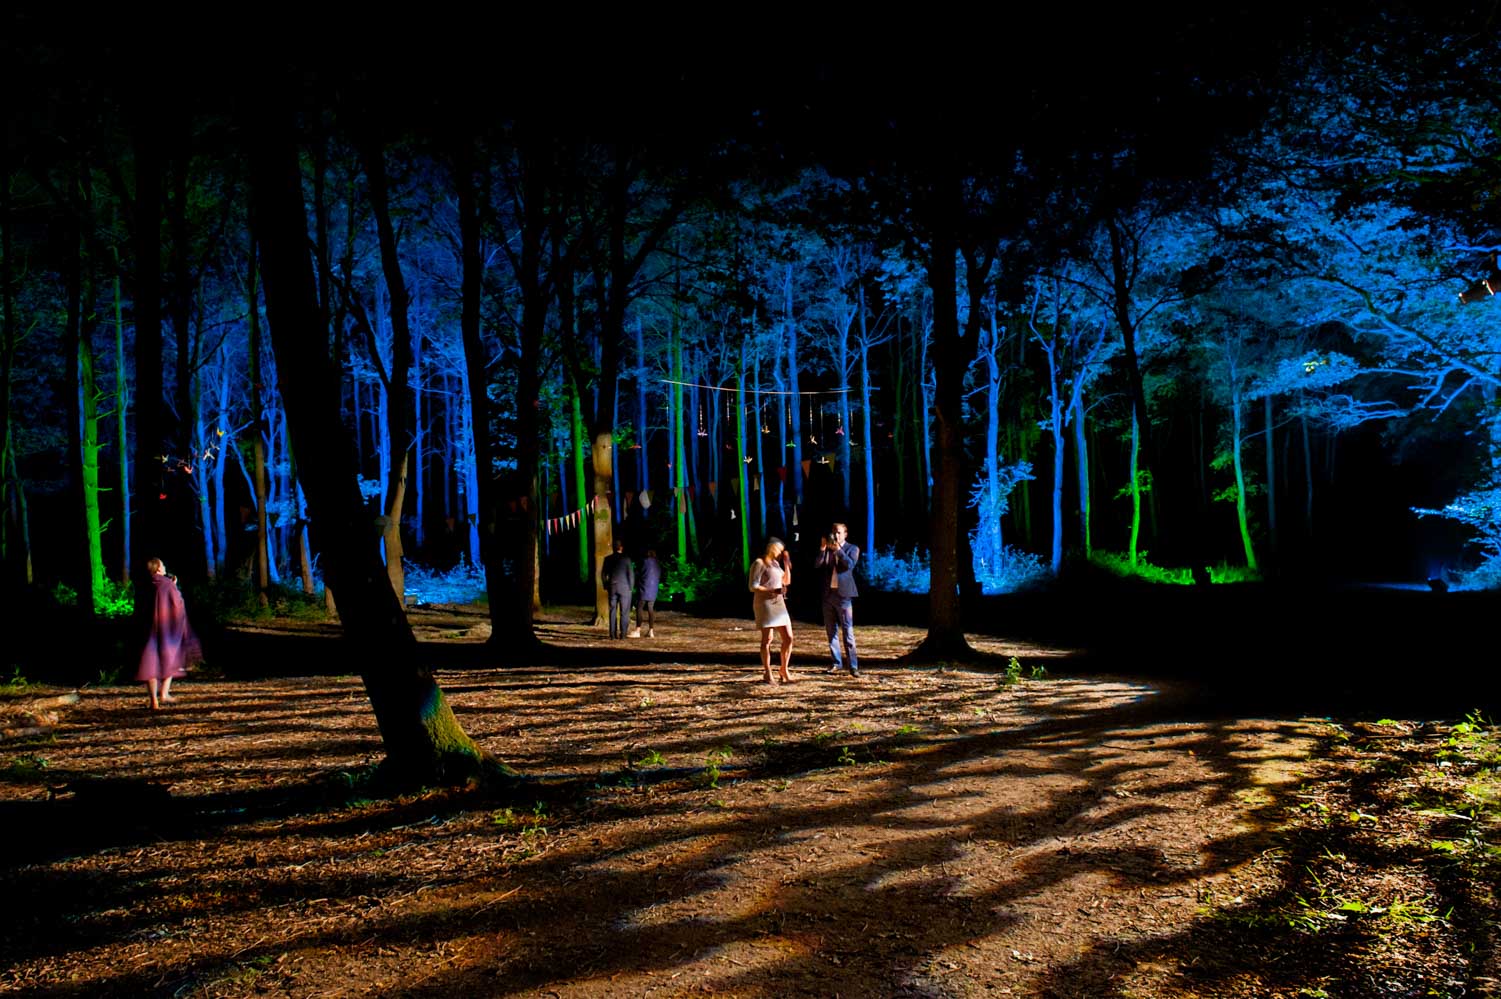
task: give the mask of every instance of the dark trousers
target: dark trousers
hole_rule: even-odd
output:
[[[637,599],[636,606],[636,625],[638,629],[642,626],[643,616],[643,611],[645,615],[646,626],[649,630],[654,627],[654,609],[655,599],[649,600]]]
[[[609,638],[625,638],[629,627],[628,610],[631,597],[630,593],[622,593],[615,591],[610,591],[608,595],[609,599]]]
[[[823,618],[834,668],[846,668],[853,672],[859,671],[855,636],[853,626],[852,599],[839,597],[831,591],[831,595],[825,596],[822,601]]]

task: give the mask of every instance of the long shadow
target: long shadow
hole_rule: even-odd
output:
[[[1107,766],[1090,775],[1091,747],[1102,735],[1182,715],[1169,705],[1136,704],[1091,715],[1080,713],[1015,730],[957,738],[918,759],[897,759],[883,790],[856,803],[800,806],[761,816],[724,818],[676,833],[650,832],[628,841],[615,857],[637,850],[674,851],[666,868],[606,875],[608,896],[618,900],[616,912],[603,932],[546,908],[506,905],[461,918],[468,932],[524,930],[549,937],[555,954],[544,966],[516,970],[507,987],[537,987],[558,979],[564,968],[627,971],[644,961],[669,967],[677,951],[699,949],[768,933],[776,916],[769,912],[703,924],[636,925],[632,914],[664,893],[684,898],[713,883],[732,857],[785,837],[789,829],[841,826],[856,827],[913,805],[910,787],[941,776],[946,767],[977,760],[1004,761],[1008,751],[1046,746],[1060,755],[1057,770],[1085,782],[1085,792],[1043,803],[1029,814],[1002,807],[964,821],[975,837],[1016,845],[1042,842],[1080,817],[1120,777],[1120,766]],[[124,883],[98,897],[61,894],[38,866],[14,880],[18,898],[58,917],[30,924],[6,949],[21,957],[110,939],[122,929],[118,921],[82,919],[141,887]],[[198,799],[190,812],[160,813],[140,831],[146,841],[169,825],[180,836],[232,830],[218,816],[233,814],[235,825],[319,809],[329,800],[302,788],[295,794],[240,794]],[[929,833],[928,838],[890,853],[881,863],[844,872],[839,878],[879,879],[893,869],[915,871],[943,862],[954,850],[950,820],[888,817],[882,824]],[[1081,867],[1108,870],[1121,877],[1144,877],[1161,869],[1160,857],[1116,851],[1077,856],[1067,870],[1038,869],[1007,890],[993,892],[995,903],[1039,891]],[[481,796],[457,795],[439,803],[428,801],[381,816],[335,824],[332,832],[350,835],[363,828],[394,827],[420,814],[447,815],[489,804]],[[449,931],[454,914],[378,921],[357,931],[363,937],[403,940]],[[823,902],[830,875],[792,884],[780,909],[784,932],[788,911],[807,921]],[[929,888],[903,887],[890,894],[890,903],[943,926],[934,909],[953,902]],[[577,822],[587,827],[592,786],[589,778],[570,777],[545,786],[550,801],[583,802]],[[812,760],[772,753],[759,763],[737,772],[745,778],[800,774]],[[560,884],[575,880],[573,858],[561,857],[529,868],[532,879]],[[439,974],[423,994],[487,993],[486,983]],[[276,947],[356,944],[354,930],[343,930],[275,943]],[[289,894],[259,893],[219,905],[219,912],[245,911]],[[122,995],[143,986],[142,973],[126,973],[111,980],[105,991]],[[715,837],[725,842],[709,854],[673,848],[674,842]],[[946,944],[932,928],[914,934],[924,952]],[[92,817],[66,808],[64,827],[90,827]],[[1224,754],[1217,760],[1227,781],[1244,765]],[[378,894],[384,882],[346,884],[343,890]],[[302,889],[326,895],[331,887],[311,878]],[[247,960],[270,953],[272,948],[252,948],[236,956]],[[212,973],[215,964],[207,960],[187,976]],[[7,817],[36,824],[37,813]],[[106,837],[117,846],[131,844],[132,838]],[[856,912],[835,912],[835,919],[854,919]],[[1134,808],[1122,812],[1117,822],[1140,813]],[[883,967],[875,972],[889,977],[897,969]],[[210,805],[219,806],[216,817],[205,815]],[[680,776],[663,772],[662,781]]]

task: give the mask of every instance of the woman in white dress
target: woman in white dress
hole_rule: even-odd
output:
[[[770,666],[770,641],[774,630],[780,632],[780,678],[783,683],[793,682],[788,670],[793,642],[792,622],[786,603],[786,589],[791,581],[790,560],[781,541],[774,537],[769,539],[763,556],[752,564],[748,578],[749,588],[754,594],[753,601],[755,620],[761,632],[760,649],[764,683],[772,683],[772,676]]]

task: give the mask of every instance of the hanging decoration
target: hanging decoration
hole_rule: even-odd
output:
[[[585,507],[568,514],[555,518],[550,518],[545,521],[545,534],[550,535],[569,531],[579,526],[583,521],[586,514],[593,515],[596,511],[607,507],[607,500],[601,496],[595,496],[589,500]]]

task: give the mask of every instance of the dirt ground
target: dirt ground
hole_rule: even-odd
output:
[[[1440,766],[1449,727],[1404,719],[1361,727],[1319,718],[1237,718],[1178,689],[1068,672],[1068,650],[976,640],[985,652],[1020,661],[1022,680],[988,669],[906,667],[894,661],[922,637],[913,628],[861,627],[864,677],[825,676],[812,629],[803,628],[791,685],[761,683],[749,621],[661,615],[656,638],[630,640],[623,665],[599,632],[554,614],[540,630],[569,663],[508,670],[442,669],[441,684],[470,735],[526,777],[519,786],[366,798],[359,778],[382,750],[358,677],[297,677],[239,682],[189,677],[171,708],[153,714],[138,687],[84,688],[77,703],[55,706],[49,731],[0,741],[0,816],[11,840],[0,875],[6,926],[0,949],[0,992],[42,996],[1045,996],[1049,997],[1497,995],[1495,867],[1460,864],[1427,844],[1465,835],[1435,802],[1474,779],[1472,760]],[[472,615],[416,615],[424,640],[458,643],[484,636]],[[33,702],[67,692],[30,690]]]

